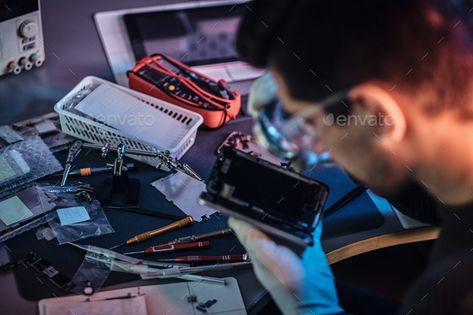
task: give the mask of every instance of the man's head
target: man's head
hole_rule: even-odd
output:
[[[278,83],[280,96],[288,112],[296,112],[339,91],[347,91],[348,107],[341,104],[333,109],[326,109],[325,114],[314,117],[311,122],[336,160],[351,173],[381,193],[387,193],[403,185],[419,166],[429,164],[448,137],[440,131],[441,126],[455,122],[462,125],[462,117],[473,117],[469,90],[472,84],[473,60],[473,2],[467,1],[406,0],[394,1],[341,1],[287,0],[281,1],[255,0],[248,5],[248,14],[241,24],[237,46],[244,60],[257,66],[270,68]]]

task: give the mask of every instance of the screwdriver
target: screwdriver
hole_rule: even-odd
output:
[[[130,252],[124,253],[124,255],[143,254],[156,254],[166,252],[170,252],[178,250],[193,249],[202,248],[206,248],[210,246],[210,242],[208,241],[204,241],[202,242],[198,242],[182,244],[168,244],[149,247],[141,251]]]
[[[95,175],[112,172],[111,171],[111,167],[105,166],[107,167],[87,167],[74,170],[70,171],[69,176],[78,176],[82,177]],[[129,163],[125,166],[128,171],[136,170],[135,169],[136,167],[134,163]],[[53,176],[61,176],[63,175],[58,173]]]
[[[183,262],[189,263],[190,262],[212,262],[227,261],[236,262],[249,261],[249,257],[246,253],[241,255],[230,255],[208,256],[183,256],[175,258],[165,259],[159,259],[156,261],[163,262],[174,262],[178,263]]]
[[[191,224],[194,222],[192,216],[187,216],[187,217],[160,228],[142,233],[131,238],[120,244],[114,246],[109,249],[112,250],[124,245],[130,245],[138,243],[149,239],[155,236],[171,231],[182,228]]]
[[[197,235],[193,235],[177,238],[167,243],[170,244],[178,244],[189,243],[199,241],[213,237],[226,235],[232,233],[232,230],[229,228],[221,230],[206,233]]]

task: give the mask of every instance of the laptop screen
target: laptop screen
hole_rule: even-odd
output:
[[[179,60],[191,66],[196,66],[235,61],[239,60],[235,45],[236,34],[241,17],[247,11],[243,4],[212,7],[206,7],[177,10],[130,14],[124,15],[124,20],[136,60],[155,53],[162,53]]]

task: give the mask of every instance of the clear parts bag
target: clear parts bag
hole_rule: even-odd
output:
[[[24,189],[12,195],[0,199],[0,243],[6,240],[29,230],[46,222],[52,216],[47,216],[55,206],[54,204],[45,199],[38,187],[36,185]]]
[[[0,198],[10,195],[26,187],[38,179],[63,170],[62,166],[51,152],[48,147],[39,136],[34,136],[8,146],[0,150]]]
[[[40,188],[46,198],[45,203],[54,203],[56,215],[48,221],[50,227],[56,236],[59,244],[72,242],[90,237],[103,235],[114,232],[99,202],[95,200],[92,194],[87,192],[87,188],[91,187],[77,183],[66,186],[42,185]]]

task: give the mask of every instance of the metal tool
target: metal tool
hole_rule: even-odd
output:
[[[78,176],[83,177],[95,175],[102,174],[109,172],[112,168],[112,165],[108,164],[104,167],[87,167],[74,170],[70,170],[68,177],[74,176]],[[122,171],[128,171],[135,170],[137,166],[133,163],[128,163],[124,166],[123,167]]]
[[[159,269],[169,269],[177,266],[182,267],[186,267],[190,265],[186,264],[168,264],[160,262],[148,260],[139,259],[132,257],[127,256],[111,250],[91,245],[84,245],[73,243],[67,243],[67,244],[75,247],[85,251],[90,254],[94,254],[96,256],[91,257],[97,260],[101,259],[110,263],[112,261],[120,261],[136,265],[146,265],[158,268]]]
[[[68,155],[64,169],[63,176],[61,181],[60,186],[65,186],[67,179],[72,167],[72,164],[80,152],[83,145],[84,144],[80,141],[78,140],[73,143],[73,144],[69,150]]]
[[[213,277],[204,276],[191,274],[186,274],[176,277],[184,280],[202,282],[206,282],[218,284],[225,286],[227,283],[225,279],[221,279]]]
[[[200,242],[181,244],[168,244],[149,247],[145,249],[142,251],[137,251],[124,253],[124,255],[145,254],[157,254],[167,252],[171,252],[180,250],[193,249],[206,248],[210,246],[210,242],[208,241],[202,241],[204,242]]]
[[[123,154],[126,156],[129,155],[134,155],[152,157],[158,158],[161,160],[155,168],[160,169],[165,166],[171,170],[174,170],[182,172],[200,181],[203,179],[187,164],[181,162],[175,158],[171,156],[170,151],[167,150],[163,151],[150,151],[130,149],[127,148]],[[102,157],[108,156],[109,152],[113,150],[118,150],[117,146],[107,143],[103,145],[92,144],[88,143],[84,143],[84,147],[89,149],[98,150],[102,151]]]
[[[240,262],[249,261],[249,257],[246,253],[241,255],[229,255],[207,256],[198,256],[200,255],[192,256],[184,256],[175,258],[165,259],[159,259],[156,261],[165,262],[189,263],[202,262],[216,262],[223,261]]]
[[[229,228],[225,229],[212,232],[210,232],[198,235],[193,235],[177,238],[167,243],[170,244],[181,244],[195,242],[214,237],[232,234],[232,230]]]
[[[179,171],[196,179],[199,181],[202,181],[202,178],[187,164],[181,162],[171,156],[169,151],[161,151],[158,156],[158,157],[161,161],[156,167],[156,168],[161,169],[163,165],[169,168],[169,169],[173,169]]]
[[[236,268],[244,267],[248,266],[252,264],[252,262],[248,259],[247,261],[241,262],[236,262],[221,264],[216,264],[200,266],[184,267],[180,267],[179,270],[182,273],[195,273],[212,271],[229,269]]]
[[[161,278],[180,277],[183,275],[188,275],[196,273],[233,269],[250,266],[253,263],[250,261],[243,262],[236,262],[232,263],[216,264],[199,266],[185,267],[181,267],[170,269],[162,270],[155,272],[148,273],[140,276],[144,279]]]
[[[113,251],[106,249],[90,245],[81,245],[73,243],[68,244],[86,251],[88,259],[107,266],[113,271],[139,274],[143,279],[160,278],[178,278],[191,281],[207,282],[222,285],[226,284],[225,280],[212,277],[202,276],[192,274],[208,270],[218,270],[230,268],[234,265],[238,268],[242,263],[229,264],[213,266],[207,266],[207,269],[200,267],[190,267],[186,264],[178,264],[180,263],[169,264],[153,261],[139,259],[123,255]]]
[[[121,143],[117,146],[116,150],[117,156],[114,161],[113,168],[113,174],[116,176],[121,176],[122,174],[123,165],[125,156],[126,148],[125,144]]]
[[[193,223],[193,218],[190,216],[188,216],[183,219],[177,221],[163,227],[153,230],[142,233],[138,235],[134,236],[123,243],[117,245],[110,248],[111,250],[119,247],[125,245],[130,245],[138,243],[144,241],[161,234],[178,229],[182,228],[189,225]]]
[[[142,209],[138,206],[116,205],[106,205],[102,204],[102,208],[112,209],[120,211],[124,211],[134,213],[145,215],[149,216],[158,217],[171,220],[179,220],[185,218],[182,216],[177,216],[157,211],[151,210]]]

